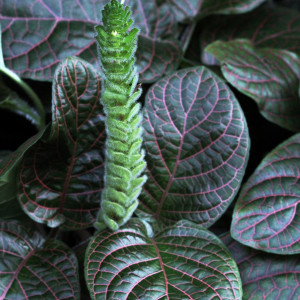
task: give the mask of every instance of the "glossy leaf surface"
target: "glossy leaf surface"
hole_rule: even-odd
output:
[[[53,99],[51,131],[44,134],[43,139],[27,152],[22,164],[18,186],[19,190],[18,198],[26,213],[35,221],[46,224],[51,227],[56,227],[60,225],[65,229],[76,229],[91,226],[95,220],[100,205],[103,171],[103,146],[105,138],[102,111],[99,101],[100,93],[100,78],[98,73],[88,62],[70,56],[59,65],[53,83]]]
[[[285,255],[278,255],[266,253],[244,246],[231,238],[228,233],[221,238],[231,253],[238,266],[242,282],[243,290],[243,299],[251,300],[262,299],[266,299],[279,300],[284,299],[291,300],[299,298],[300,294],[300,258],[296,255],[291,256]]]
[[[100,12],[107,1],[101,0],[82,1],[70,0],[66,3],[64,0],[52,1],[43,0],[36,2],[29,0],[20,1],[14,0],[0,0],[1,13],[0,20],[3,30],[3,51],[7,67],[14,70],[23,77],[45,80],[50,80],[53,76],[56,67],[59,61],[70,55],[79,56],[93,64],[96,68],[100,68],[94,36],[94,28],[99,22]],[[141,74],[140,81],[149,82],[157,80],[157,78],[176,70],[181,58],[181,50],[178,44],[174,39],[176,35],[176,28],[175,16],[167,5],[161,4],[156,0],[133,1],[133,11],[141,31],[139,39],[139,49],[137,55],[139,70]],[[168,40],[162,46],[164,39]],[[143,47],[144,43],[148,47]]]
[[[242,13],[250,11],[262,3],[266,1],[266,0],[230,0],[168,0],[174,11],[176,15],[178,21],[187,21],[199,17],[212,14],[231,14]]]
[[[49,240],[45,241],[42,236],[26,227],[14,222],[0,222],[0,251],[1,255],[0,270],[0,299],[32,299],[36,298],[45,299],[79,299],[79,286],[77,270],[77,259],[71,250],[61,242],[56,240]]]
[[[254,46],[259,47],[264,47],[289,50],[298,54],[300,53],[300,13],[293,10],[283,8],[261,7],[252,12],[245,14],[233,16],[212,16],[202,23],[202,31],[200,37],[200,41],[203,52],[202,53],[202,59],[205,64],[210,64],[214,65],[219,63],[211,55],[204,51],[207,45],[217,40],[228,41],[241,38],[251,40]]]
[[[251,247],[269,252],[281,254],[293,254],[300,253],[300,221],[299,204],[300,194],[299,181],[300,159],[300,134],[297,134],[292,137],[280,145],[265,157],[243,188],[237,201],[234,212],[231,229],[232,236],[240,242]]]
[[[249,141],[247,125],[242,111],[236,99],[226,84],[210,71],[202,66],[188,69],[183,69],[161,80],[151,87],[147,93],[144,114],[144,147],[146,151],[147,173],[148,179],[139,198],[140,202],[139,209],[167,225],[183,219],[187,219],[207,227],[213,224],[224,212],[238,191],[247,163],[249,147]]]
[[[242,295],[240,280],[236,265],[223,243],[209,231],[197,225],[187,221],[178,222],[175,226],[167,228],[153,238],[149,237],[143,224],[139,221],[131,220],[126,226],[114,233],[105,230],[96,234],[90,244],[86,255],[85,266],[86,279],[92,299],[181,299],[241,299]]]
[[[300,59],[296,54],[283,50],[254,48],[249,40],[235,40],[228,42],[222,42],[218,41],[211,44],[205,49],[221,61],[221,69],[224,76],[230,83],[240,91],[256,101],[263,116],[268,120],[289,130],[296,131],[300,131],[300,102],[299,91],[300,69]]]

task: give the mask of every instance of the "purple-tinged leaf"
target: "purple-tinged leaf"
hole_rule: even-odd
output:
[[[299,182],[300,166],[300,134],[296,134],[276,148],[265,157],[245,185],[242,190],[235,206],[231,228],[232,237],[240,242],[251,247],[268,252],[282,254],[293,254],[300,253],[300,215],[299,211],[300,195],[300,186]]]
[[[64,230],[77,229],[92,226],[99,208],[103,181],[103,146],[105,139],[105,134],[102,110],[99,102],[100,92],[100,81],[99,73],[88,63],[73,56],[63,61],[57,69],[53,84],[53,92],[52,123],[50,136],[44,135],[43,139],[28,151],[23,160],[20,172],[18,198],[26,213],[34,220],[52,227],[62,226]]]
[[[218,40],[225,41],[242,38],[251,40],[254,46],[259,47],[264,47],[289,50],[299,55],[300,53],[300,14],[293,10],[282,8],[261,7],[250,13],[233,16],[212,16],[202,23],[202,30],[200,38],[200,42],[202,50],[202,61],[206,64],[214,65],[218,64],[218,61],[205,51],[206,46],[213,42]]]
[[[267,0],[264,0],[210,0],[168,0],[168,1],[176,14],[177,19],[179,22],[190,21],[196,18],[201,17],[208,15],[215,14],[235,14],[244,13],[252,10],[261,4]]]
[[[213,224],[225,211],[235,196],[240,186],[247,162],[249,149],[249,141],[247,125],[242,111],[236,99],[228,86],[209,70],[203,67],[183,69],[159,81],[150,88],[146,96],[144,115],[144,146],[146,150],[147,172],[148,179],[139,198],[140,202],[139,209],[145,213],[166,224],[172,224],[182,219],[187,219],[207,227]]]
[[[300,269],[300,260],[299,256],[293,255],[294,256],[269,254],[247,247],[237,242],[230,237],[230,233],[221,237],[221,239],[228,248],[237,264],[241,277],[243,289],[243,299],[251,300],[262,299],[283,300],[281,299],[290,300],[298,299],[300,295],[300,281],[299,277]]]
[[[37,298],[46,299],[79,299],[79,294],[78,269],[76,257],[72,251],[67,246],[61,242],[56,240],[46,240],[39,234],[30,229],[15,222],[0,222],[0,251],[1,255],[0,268],[0,299],[33,299]]]
[[[217,41],[209,45],[205,50],[214,55],[217,59],[221,61],[221,69],[224,77],[236,88],[243,93],[255,100],[263,116],[268,120],[289,130],[296,131],[300,131],[300,100],[299,93],[300,71],[300,62],[299,58],[296,54],[283,50],[255,48],[249,40],[234,40],[227,42]]]
[[[62,0],[52,1],[43,0],[36,2],[29,0],[0,0],[1,15],[0,20],[3,30],[3,50],[5,61],[8,67],[23,77],[42,80],[50,80],[53,76],[57,64],[67,56],[78,56],[93,64],[96,69],[100,68],[94,36],[94,27],[99,23],[100,11],[107,2],[103,0],[80,1],[71,0],[66,3]],[[137,50],[137,59],[139,70],[144,72],[140,75],[140,82],[150,82],[158,79],[154,75],[160,77],[177,69],[181,56],[181,50],[175,40],[177,29],[177,24],[174,14],[169,6],[156,0],[142,0],[133,2],[132,6],[137,25],[141,30],[139,45],[148,45]]]
[[[175,299],[242,299],[241,284],[237,267],[229,252],[221,241],[213,234],[207,230],[188,221],[182,221],[171,227],[165,229],[154,237],[149,237],[143,224],[139,221],[130,220],[126,226],[113,233],[107,230],[96,233],[87,250],[85,262],[85,275],[92,299]]]

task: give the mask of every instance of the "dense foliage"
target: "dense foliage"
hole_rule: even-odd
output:
[[[104,8],[108,1],[68,1],[68,8],[62,1],[0,0],[2,33],[0,58],[1,84],[0,215],[0,299],[158,299],[296,299],[300,297],[299,259],[300,247],[300,219],[298,209],[300,194],[300,93],[300,6],[297,0],[276,1],[256,0],[165,0],[124,1],[113,0]]]

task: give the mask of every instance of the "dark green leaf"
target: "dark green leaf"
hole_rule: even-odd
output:
[[[241,284],[236,265],[229,252],[221,241],[209,231],[197,225],[187,221],[178,222],[175,226],[167,228],[153,238],[149,237],[143,224],[137,220],[130,220],[128,224],[120,230],[113,233],[107,230],[96,233],[87,250],[85,262],[85,275],[92,299],[170,299],[174,300],[193,299],[241,299],[242,295]]]
[[[247,125],[242,111],[235,97],[226,84],[210,71],[202,66],[188,69],[183,69],[159,81],[150,88],[146,96],[144,115],[144,146],[146,150],[147,172],[148,179],[141,193],[139,209],[149,215],[166,224],[171,224],[182,219],[188,219],[206,227],[212,225],[225,211],[235,196],[240,186],[247,163],[249,148],[249,141]]]
[[[285,255],[278,255],[261,252],[245,246],[235,241],[228,234],[221,237],[221,239],[230,251],[239,268],[241,278],[243,287],[243,299],[248,300],[267,299],[274,300],[288,299],[290,300],[299,298],[300,294],[300,283],[299,279],[300,267],[300,261],[299,256],[295,255],[291,256]]]
[[[1,255],[0,270],[0,299],[79,299],[79,294],[78,269],[76,257],[70,249],[60,241],[54,240],[46,240],[39,234],[30,229],[15,222],[0,222],[0,251]]]
[[[19,167],[23,157],[30,148],[37,143],[43,133],[44,132],[40,132],[28,140],[18,148],[15,152],[11,152],[3,158],[1,159],[0,164],[0,191],[1,189],[0,203],[1,205],[10,201],[14,201],[17,195],[17,191],[16,178],[18,174]],[[15,206],[14,204],[11,205]]]
[[[23,77],[42,80],[50,80],[53,76],[57,64],[66,57],[72,55],[78,56],[93,64],[96,68],[100,68],[97,56],[97,50],[94,38],[94,26],[99,23],[100,12],[107,0],[77,2],[76,0],[71,0],[66,3],[62,0],[54,1],[39,1],[32,4],[32,0],[0,0],[1,13],[0,20],[3,30],[3,49],[6,65]],[[182,51],[174,39],[177,35],[177,26],[174,14],[169,6],[156,0],[141,0],[130,3],[138,26],[141,30],[139,45],[147,44],[147,47],[141,47],[137,52],[137,58],[139,69],[142,73],[139,79],[143,82],[151,82],[165,74],[169,74],[178,67]]]
[[[233,16],[212,16],[201,23],[202,31],[200,37],[200,43],[203,50],[202,59],[205,64],[219,64],[211,55],[204,51],[207,45],[217,40],[226,41],[242,38],[251,40],[254,46],[259,47],[264,47],[289,50],[298,54],[300,54],[300,14],[294,10],[282,8],[261,7],[248,14]]]
[[[287,129],[295,131],[300,131],[300,102],[299,91],[300,69],[300,60],[296,54],[283,50],[255,48],[249,40],[233,40],[229,42],[216,41],[205,49],[219,60],[220,60],[222,65],[221,69],[225,78],[236,88],[256,101],[263,116],[270,121]]]
[[[231,229],[232,236],[240,242],[251,247],[273,253],[284,254],[293,254],[300,253],[300,216],[299,212],[300,194],[299,174],[300,166],[300,134],[297,134],[292,137],[280,145],[265,157],[243,188],[237,201],[234,212]]]
[[[101,93],[100,86],[101,80],[99,74],[89,63],[77,58],[69,57],[59,65],[53,83],[53,99],[51,132],[44,134],[43,139],[28,151],[23,159],[18,184],[19,191],[18,198],[26,213],[35,221],[46,224],[51,227],[56,227],[62,224],[63,229],[77,229],[92,226],[99,208],[103,181],[103,148],[105,136],[103,117],[99,99]]]
[[[181,22],[186,21],[190,21],[196,18],[202,17],[207,15],[216,14],[231,14],[244,13],[252,10],[267,0],[264,0],[210,0],[168,0],[171,6],[176,14],[177,20]]]

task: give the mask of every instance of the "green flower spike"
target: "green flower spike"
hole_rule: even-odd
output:
[[[123,0],[120,4],[117,0],[112,0],[102,11],[103,26],[96,26],[97,39],[104,78],[104,90],[101,98],[106,116],[106,131],[107,135],[106,148],[105,184],[102,196],[101,209],[94,227],[101,229],[107,226],[112,230],[116,230],[122,225],[126,223],[138,206],[138,197],[147,178],[141,175],[145,168],[144,152],[141,148],[142,144],[142,116],[140,112],[141,107],[137,101],[141,94],[141,89],[136,87],[138,80],[138,73],[135,64],[135,53],[137,46],[138,28],[129,29],[133,23],[129,7],[123,8]]]

